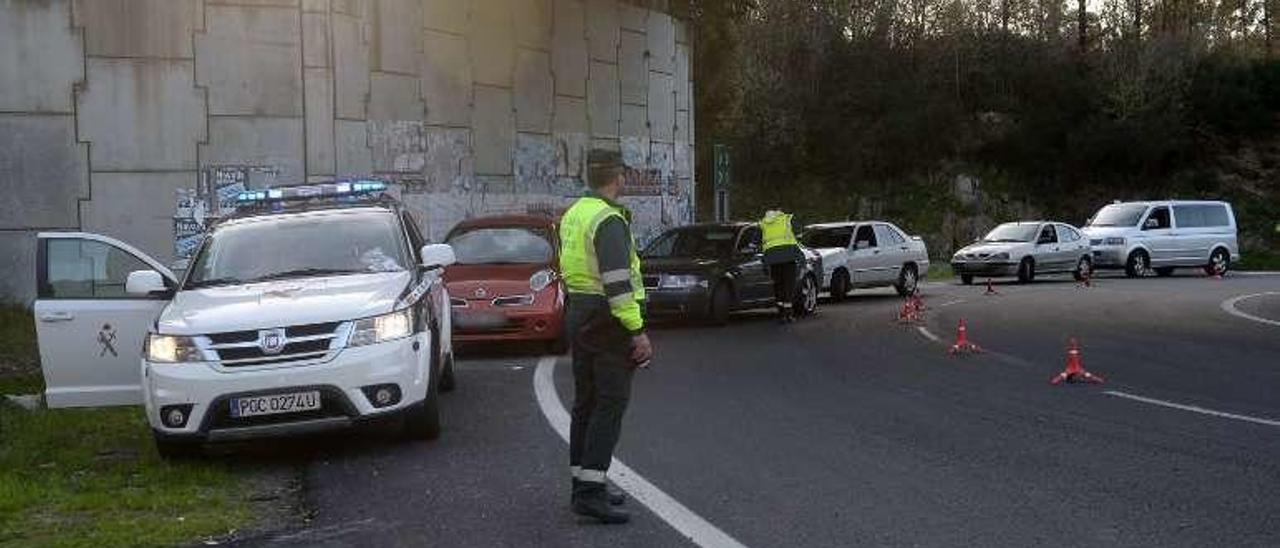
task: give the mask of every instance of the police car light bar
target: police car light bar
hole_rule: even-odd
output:
[[[388,186],[386,182],[373,180],[360,180],[356,181],[286,187],[240,192],[235,199],[240,204],[245,205],[260,203],[335,197],[352,197],[370,194],[387,190]]]

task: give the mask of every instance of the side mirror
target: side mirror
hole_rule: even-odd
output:
[[[451,246],[447,244],[429,244],[421,247],[422,267],[428,269],[434,269],[446,267],[456,263],[456,256]]]
[[[158,272],[153,270],[141,270],[132,272],[127,276],[126,283],[126,293],[135,296],[150,296],[155,293],[159,292],[163,292],[168,289],[165,285],[163,276]]]

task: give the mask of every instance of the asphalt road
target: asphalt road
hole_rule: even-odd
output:
[[[1104,276],[1091,289],[1050,277],[1031,285],[998,284],[999,295],[985,296],[983,286],[927,285],[924,330],[892,321],[902,301],[890,291],[858,291],[848,303],[824,303],[819,316],[783,327],[764,314],[741,314],[728,327],[666,326],[652,331],[658,354],[653,370],[638,374],[618,458],[665,493],[746,546],[953,545],[1012,546],[1278,546],[1280,538],[1280,326],[1228,314],[1220,305],[1232,297],[1274,292],[1240,301],[1235,309],[1254,317],[1280,320],[1280,276],[1233,276],[1223,280],[1191,276],[1138,280]],[[617,528],[585,524],[569,514],[565,445],[540,411],[533,386],[536,354],[465,359],[458,370],[459,390],[444,399],[445,435],[436,443],[401,443],[371,434],[324,442],[311,459],[306,489],[315,517],[306,528],[252,541],[272,545],[589,546],[679,546],[692,544],[660,518],[633,500],[634,523]],[[1063,369],[1068,337],[1078,337],[1086,369],[1107,379],[1103,385],[1049,386],[1048,379]],[[984,354],[951,358],[946,352],[961,317]],[[563,359],[554,374],[561,400],[570,401],[571,377]]]

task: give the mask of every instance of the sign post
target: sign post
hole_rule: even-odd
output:
[[[729,191],[731,183],[732,166],[731,161],[731,148],[724,144],[713,144],[715,221],[720,222],[727,222],[730,217],[729,205],[730,201]]]

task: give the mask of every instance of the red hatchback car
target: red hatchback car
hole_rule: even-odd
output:
[[[446,269],[445,279],[453,310],[453,339],[459,343],[496,343],[518,341],[545,342],[554,353],[562,353],[567,347],[564,326],[565,294],[558,270],[558,225],[554,218],[534,216],[500,216],[466,220],[454,227],[445,240],[455,251],[457,262]]]

